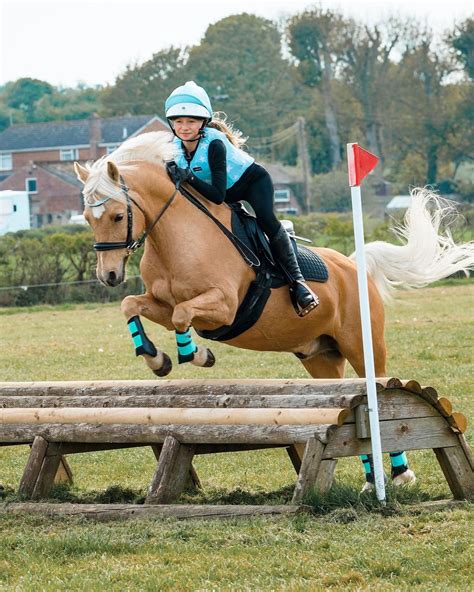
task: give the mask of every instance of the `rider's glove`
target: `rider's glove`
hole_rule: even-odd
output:
[[[175,184],[179,184],[183,182],[190,182],[193,178],[193,174],[190,168],[182,168],[178,166],[175,162],[167,162],[166,166],[168,173],[171,178],[175,183]]]

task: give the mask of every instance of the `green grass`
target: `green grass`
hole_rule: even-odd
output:
[[[358,459],[345,459],[338,462],[336,487],[329,497],[311,500],[319,515],[220,522],[141,520],[135,522],[95,524],[79,519],[52,519],[41,517],[0,517],[0,590],[328,590],[467,590],[472,573],[473,544],[472,505],[427,514],[411,512],[406,503],[450,497],[449,489],[431,450],[409,453],[411,465],[419,476],[415,488],[396,494],[389,489],[390,503],[384,513],[369,499],[358,496],[363,479]],[[0,311],[1,360],[0,380],[65,380],[153,378],[141,359],[135,359],[127,329],[116,304]],[[474,404],[472,395],[474,287],[465,281],[400,294],[387,309],[388,374],[434,386],[473,422]],[[205,491],[184,497],[187,503],[287,503],[296,476],[283,450],[265,451],[197,457],[195,464]],[[55,490],[56,499],[83,502],[142,501],[155,466],[151,450],[144,448],[69,456],[75,479],[74,487]],[[171,355],[175,364],[171,378],[268,377],[306,377],[303,368],[292,355],[248,352],[213,343],[217,364],[212,370],[177,365],[173,335],[145,322],[156,343]],[[11,499],[27,459],[27,446],[0,448],[0,479]],[[466,435],[473,446],[472,427]]]

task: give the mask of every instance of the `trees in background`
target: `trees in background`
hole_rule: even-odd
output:
[[[392,19],[370,26],[345,17],[336,11],[313,8],[291,17],[280,26],[266,19],[250,14],[233,15],[210,25],[200,43],[192,47],[164,49],[142,64],[130,64],[113,84],[104,88],[58,89],[41,80],[21,79],[0,89],[0,130],[12,123],[88,117],[93,112],[108,116],[131,113],[163,115],[164,101],[173,88],[191,78],[208,89],[215,110],[225,111],[231,120],[248,136],[249,149],[257,155],[291,164],[297,163],[296,121],[301,115],[305,118],[312,173],[317,175],[344,170],[346,142],[357,141],[383,158],[380,172],[396,191],[407,191],[408,185],[441,184],[444,191],[454,188],[454,177],[460,167],[474,158],[474,92],[471,80],[474,72],[474,20],[470,18],[458,24],[441,39],[415,21],[401,23]],[[459,182],[455,188],[470,196],[473,190]]]

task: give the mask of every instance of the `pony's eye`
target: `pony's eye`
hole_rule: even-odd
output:
[[[115,214],[114,221],[117,222],[121,222],[119,221],[123,220],[124,216],[123,214],[117,214],[116,216]]]

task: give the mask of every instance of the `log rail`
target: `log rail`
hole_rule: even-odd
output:
[[[37,499],[47,497],[56,477],[71,478],[71,473],[64,455],[99,450],[150,445],[158,461],[147,498],[147,504],[166,504],[177,500],[187,484],[199,485],[199,479],[192,465],[194,455],[285,446],[298,475],[292,502],[299,505],[313,487],[324,493],[330,488],[338,458],[370,452],[370,434],[365,383],[364,379],[328,380],[284,380],[249,379],[241,380],[85,381],[57,382],[0,382],[0,446],[26,444],[31,446],[30,456],[20,484],[20,491],[26,498]],[[394,378],[380,378],[377,385],[382,446],[384,452],[432,448],[455,498],[474,498],[473,459],[464,435],[468,423],[463,415],[453,410],[449,400],[439,396],[434,388],[422,386],[414,380],[404,381]]]

